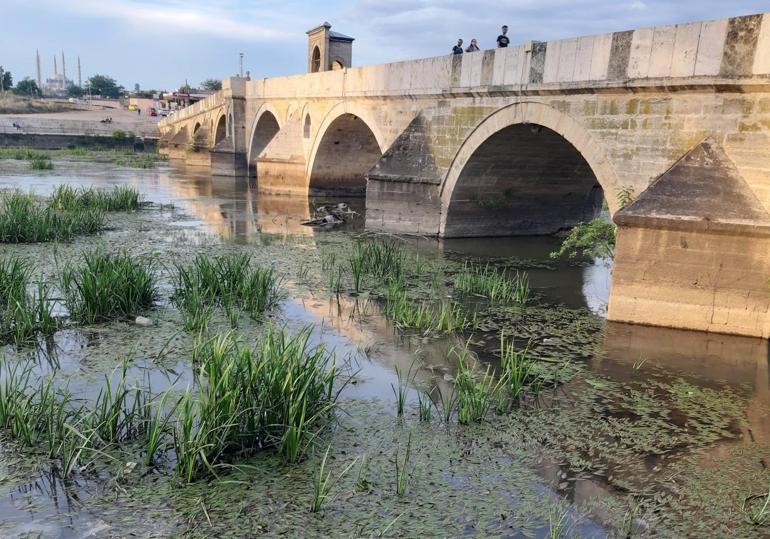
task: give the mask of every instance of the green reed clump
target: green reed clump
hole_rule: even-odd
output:
[[[402,282],[395,280],[388,285],[385,297],[385,314],[399,327],[405,329],[414,329],[428,333],[447,333],[465,328],[471,324],[463,312],[460,306],[450,302],[442,301],[437,304],[424,300],[414,300],[407,293]]]
[[[0,194],[0,243],[32,243],[52,241],[66,241],[79,234],[94,234],[104,229],[105,223],[104,215],[100,209],[83,209],[60,211],[53,207],[36,200],[33,195],[23,193],[17,190]]]
[[[0,428],[11,436],[21,447],[32,447],[41,445],[47,447],[49,458],[57,460],[62,475],[67,477],[81,464],[86,455],[104,455],[106,450],[148,436],[148,419],[144,412],[150,409],[150,393],[129,385],[127,381],[127,362],[106,378],[107,382],[93,403],[86,403],[74,398],[68,390],[57,387],[54,382],[55,376],[40,378],[34,375],[31,366],[21,367],[16,363],[10,364],[3,363],[0,387]]]
[[[272,268],[252,267],[250,255],[244,254],[215,256],[199,255],[190,267],[177,266],[172,301],[182,311],[185,328],[200,330],[206,326],[210,317],[212,306],[218,306],[224,309],[228,315],[237,316],[236,308],[245,310],[256,320],[277,304],[281,296],[280,281]]]
[[[62,288],[71,317],[85,324],[98,323],[133,316],[151,307],[158,297],[155,267],[151,261],[132,257],[126,253],[112,254],[97,252],[88,252],[83,254],[79,264],[67,264],[62,275]]]
[[[40,281],[33,289],[31,285],[31,267],[27,261],[14,257],[0,259],[0,343],[13,342],[18,346],[34,341],[37,335],[52,335],[58,327],[58,321],[53,314],[53,302],[49,285]]]
[[[528,274],[517,272],[510,277],[497,271],[488,265],[482,267],[466,263],[462,271],[455,276],[454,287],[468,294],[473,294],[485,297],[494,302],[516,303],[523,304],[529,300],[530,292]]]
[[[116,186],[108,190],[89,187],[76,188],[65,184],[57,187],[52,195],[50,206],[58,210],[72,210],[95,209],[106,211],[134,211],[139,209],[141,205],[141,198],[138,190],[130,186]]]
[[[55,167],[49,157],[44,158],[37,158],[30,160],[30,168],[33,170],[51,170]]]
[[[459,363],[456,381],[457,395],[457,405],[458,419],[461,424],[467,424],[482,421],[494,405],[500,402],[500,393],[505,386],[505,375],[496,381],[494,373],[489,366],[481,377],[477,376],[472,367],[468,362],[469,353],[466,347],[457,354]]]
[[[121,158],[114,160],[114,165],[133,168],[146,169],[150,169],[155,168],[158,159],[151,155],[144,155],[140,156],[134,156],[126,158]]]
[[[516,348],[512,342],[506,342],[504,334],[501,334],[500,348],[501,366],[503,374],[510,396],[514,401],[518,400],[524,390],[528,387],[532,387],[539,390],[543,382],[540,372],[536,368],[536,363],[529,358],[529,349],[527,348],[520,350]]]
[[[400,244],[394,241],[386,241],[377,240],[356,243],[351,260],[351,266],[355,274],[357,268],[359,274],[367,274],[382,280],[399,279],[404,273],[404,266],[406,262],[406,251]]]
[[[27,147],[8,147],[6,148],[0,148],[0,159],[6,159],[25,160],[30,161],[38,159],[46,160],[50,158],[48,154],[44,152],[34,150]]]
[[[286,462],[298,462],[323,426],[335,406],[338,393],[335,389],[337,370],[325,348],[309,346],[310,328],[306,329],[295,336],[289,336],[284,330],[271,327],[257,349],[241,346],[230,333],[216,336],[206,341],[197,343],[193,355],[203,378],[196,391],[188,390],[180,402],[174,437],[178,476],[189,482],[205,476],[216,475],[217,470],[235,458],[254,453],[263,448],[275,448]]]

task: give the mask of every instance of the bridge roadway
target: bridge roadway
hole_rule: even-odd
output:
[[[613,320],[770,338],[770,13],[726,19],[641,29],[546,42],[533,41],[503,49],[259,80],[227,78],[222,91],[160,122],[161,145],[171,158],[210,168],[214,174],[257,177],[259,190],[278,193],[366,195],[367,228],[398,233],[453,237],[548,234],[598,216],[605,199],[619,230],[608,317]]]

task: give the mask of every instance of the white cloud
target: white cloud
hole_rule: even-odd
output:
[[[637,0],[630,5],[630,6],[632,10],[644,10],[648,7],[647,6],[643,1]]]
[[[159,2],[147,3],[140,1],[110,0],[79,0],[75,2],[62,2],[51,0],[46,2],[50,8],[77,14],[85,17],[113,19],[140,29],[156,32],[172,32],[189,34],[193,36],[228,38],[241,41],[258,41],[293,39],[294,35],[277,29],[272,25],[264,24],[264,18],[260,18],[258,12],[237,10],[232,4],[220,2],[195,3],[170,1],[164,4]]]

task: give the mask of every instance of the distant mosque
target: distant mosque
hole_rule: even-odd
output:
[[[66,71],[66,62],[63,50],[61,57],[61,74],[58,70],[57,61],[57,56],[53,56],[53,72],[51,76],[42,81],[41,72],[41,66],[39,50],[36,50],[36,81],[43,94],[47,96],[66,96],[70,87],[75,85],[73,80],[67,78]],[[80,59],[78,56],[77,60],[78,82],[78,86],[82,88],[82,80]]]

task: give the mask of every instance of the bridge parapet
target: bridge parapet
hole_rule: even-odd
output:
[[[533,41],[507,48],[444,56],[286,77],[262,79],[246,83],[246,98],[263,99],[398,96],[402,95],[445,96],[478,92],[544,93],[612,89],[651,88],[679,86],[754,84],[770,85],[770,13],[718,20],[656,27],[544,42]]]

